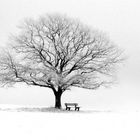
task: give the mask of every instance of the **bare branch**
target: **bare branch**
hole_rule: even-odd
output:
[[[24,82],[29,85],[32,85],[46,87],[56,90],[61,87],[64,91],[72,86],[91,89],[95,89],[107,83],[112,83],[112,81],[117,64],[122,61],[122,56],[121,52],[106,36],[106,35],[96,30],[91,29],[77,21],[60,15],[48,15],[35,20],[26,20],[20,28],[21,32],[19,32],[19,35],[14,36],[10,46],[14,52],[14,56],[11,53],[7,54],[1,58],[0,69],[0,83],[4,85],[14,84],[18,82]]]

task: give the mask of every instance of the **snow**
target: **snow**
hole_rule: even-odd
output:
[[[0,114],[0,133],[1,131],[0,138],[2,140],[57,140],[111,140],[128,140],[130,139],[139,140],[140,138],[139,132],[140,128],[140,112],[122,112],[96,111],[89,112],[87,111],[75,112],[73,111],[68,113],[62,112],[62,113],[50,111],[51,112],[27,111],[23,111],[19,112],[15,111],[2,111],[1,109]]]

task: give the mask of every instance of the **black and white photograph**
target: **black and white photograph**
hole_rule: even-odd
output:
[[[3,140],[68,140],[140,140],[139,132],[140,128],[140,37],[140,0],[45,0],[0,0],[0,93],[0,139]]]

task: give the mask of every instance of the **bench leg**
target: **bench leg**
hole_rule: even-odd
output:
[[[80,107],[76,107],[75,110],[76,112],[76,110],[79,111]]]
[[[67,108],[65,109],[70,111],[70,107],[65,107]]]

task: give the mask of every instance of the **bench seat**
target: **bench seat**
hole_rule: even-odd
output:
[[[70,110],[71,108],[75,108],[75,112],[76,110],[79,111],[80,109],[80,108],[77,103],[65,103],[66,109],[67,110],[71,111]]]

